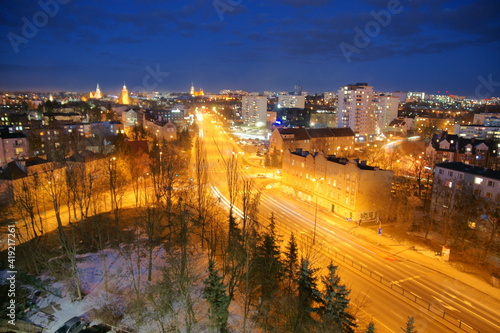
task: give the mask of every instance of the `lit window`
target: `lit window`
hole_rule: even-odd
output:
[[[482,178],[476,177],[475,176],[475,180],[474,183],[479,185],[482,184],[483,180]]]

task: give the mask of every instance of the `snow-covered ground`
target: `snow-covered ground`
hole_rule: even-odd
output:
[[[54,332],[73,316],[82,316],[90,321],[91,325],[104,323],[124,332],[161,332],[160,325],[174,327],[181,332],[186,331],[186,304],[181,297],[173,296],[171,311],[159,312],[160,303],[170,299],[161,283],[167,275],[174,283],[179,270],[180,249],[175,249],[167,253],[161,245],[153,249],[152,281],[148,283],[148,256],[143,245],[138,252],[136,246],[123,244],[117,249],[108,249],[98,252],[78,255],[78,271],[84,297],[79,301],[75,299],[73,280],[69,277],[62,281],[57,281],[50,275],[40,276],[47,290],[60,292],[61,297],[42,290],[36,298],[35,304],[25,318],[29,322],[44,328],[44,332]],[[209,332],[208,304],[202,295],[207,272],[208,262],[206,254],[191,247],[190,250],[188,270],[192,280],[189,285],[189,292],[192,302],[195,322],[191,328],[192,332]],[[235,330],[242,325],[242,309],[236,302],[232,302],[230,306],[229,326]],[[38,290],[29,287],[34,293]]]

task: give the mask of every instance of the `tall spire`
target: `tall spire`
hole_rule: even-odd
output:
[[[125,81],[123,87],[123,88],[119,98],[118,101],[119,103],[127,105],[130,104],[129,94],[127,89],[126,86]]]

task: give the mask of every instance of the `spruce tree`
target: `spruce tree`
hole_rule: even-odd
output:
[[[295,238],[294,233],[292,232],[286,248],[285,254],[285,258],[283,263],[284,269],[284,273],[287,284],[287,291],[292,293],[292,285],[296,282],[297,278],[298,266],[298,247]]]
[[[257,247],[256,256],[254,260],[255,274],[257,279],[257,283],[261,288],[261,296],[263,301],[268,301],[278,289],[281,276],[282,276],[283,266],[280,256],[280,251],[279,240],[275,233],[275,228],[274,217],[272,215],[269,229],[263,236]]]
[[[328,276],[321,278],[325,289],[322,295],[322,305],[320,309],[324,321],[329,322],[341,329],[342,332],[354,332],[354,328],[358,325],[355,324],[355,318],[348,312],[350,300],[348,298],[350,292],[344,285],[340,283],[340,278],[337,273],[337,266],[331,264],[327,267],[329,271]]]
[[[223,282],[217,271],[213,260],[209,259],[209,277],[204,281],[205,287],[203,291],[203,298],[207,299],[209,306],[209,318],[212,326],[216,331],[221,333],[228,332],[227,323],[229,313],[228,308],[230,303],[230,299],[226,292],[226,287]]]
[[[406,327],[405,328],[401,328],[403,332],[408,333],[418,333],[415,326],[414,325],[414,317],[408,317],[408,319],[406,323]]]
[[[309,267],[309,263],[308,259],[301,259],[301,265],[299,270],[298,287],[298,314],[299,320],[303,322],[307,322],[311,319],[310,314],[317,311],[315,305],[321,303],[321,294],[317,288],[317,279],[315,275],[316,270]]]

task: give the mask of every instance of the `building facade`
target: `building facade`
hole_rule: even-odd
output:
[[[243,123],[250,126],[263,126],[266,124],[267,108],[267,103],[268,101],[266,96],[242,96],[242,102],[241,115]]]
[[[357,136],[361,137],[361,140],[366,140],[371,136],[376,135],[376,120],[373,101],[374,95],[372,87],[365,83],[358,83],[353,85],[352,84],[341,87],[338,92],[338,96],[336,105],[337,107],[338,127],[348,127],[352,129]]]
[[[23,159],[29,156],[29,144],[26,135],[19,133],[5,133],[0,135],[0,167],[4,166],[8,163],[19,159]]]
[[[278,95],[278,108],[305,108],[305,98],[304,96],[296,95]]]
[[[497,208],[500,201],[500,171],[494,171],[490,169],[468,165],[460,162],[452,162],[448,163],[437,163],[434,170],[434,178],[431,205],[431,210],[437,218],[443,217],[457,206],[467,204],[461,201],[467,200],[471,201],[472,196],[479,201],[494,204]]]
[[[312,154],[299,149],[294,152],[287,150],[283,155],[282,191],[303,200],[311,202],[339,216],[356,221],[369,221],[377,218],[377,210],[381,202],[390,195],[392,172],[369,166],[362,161],[339,158],[316,153]]]
[[[395,119],[397,119],[398,114],[399,102],[399,98],[396,96],[380,95],[375,98],[376,120],[376,133],[379,134],[388,132],[391,122]]]
[[[320,128],[316,129],[296,128],[276,128],[272,133],[270,139],[270,150],[283,152],[287,150],[292,150],[301,149],[304,151],[317,152],[321,152],[327,155],[349,156],[353,153],[355,137],[354,132],[348,128]]]

